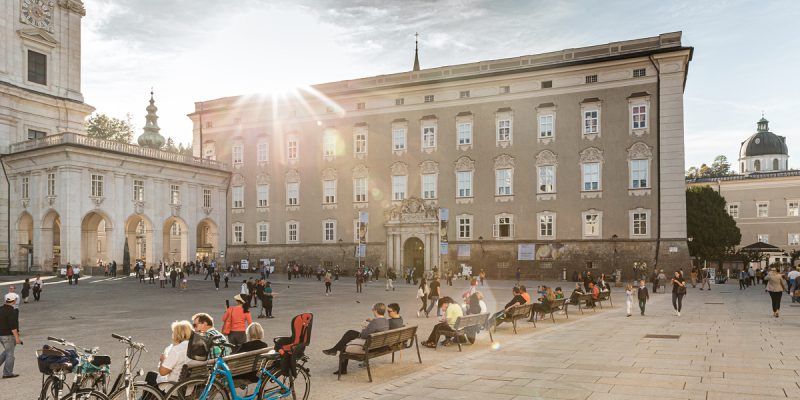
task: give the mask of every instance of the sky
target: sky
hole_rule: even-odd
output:
[[[406,0],[401,1],[331,0],[85,0],[87,14],[83,21],[82,74],[84,99],[101,113],[123,119],[130,112],[138,135],[141,131],[150,90],[154,88],[162,135],[183,143],[190,143],[192,126],[187,114],[193,111],[195,101],[262,92],[293,85],[307,85],[411,70],[415,31],[420,33],[420,67],[427,68],[546,52],[683,31],[683,45],[695,47],[684,95],[686,167],[709,163],[720,153],[736,161],[740,143],[753,133],[763,111],[772,131],[787,138],[791,167],[800,169],[800,125],[790,125],[800,106],[800,80],[797,76],[800,48],[796,40],[800,18],[800,1],[716,1],[610,0],[600,1]]]

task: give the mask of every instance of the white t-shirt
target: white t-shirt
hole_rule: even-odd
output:
[[[800,271],[795,270],[791,270],[787,275],[788,278],[791,279],[796,279],[799,275],[800,277]]]
[[[161,364],[162,367],[170,369],[171,371],[168,375],[164,376],[159,375],[156,380],[158,383],[165,382],[177,382],[179,379],[182,367],[185,364],[192,365],[197,362],[188,358],[187,353],[189,340],[185,340],[179,344],[168,346],[165,350],[166,358]]]

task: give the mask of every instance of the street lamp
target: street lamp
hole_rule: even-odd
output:
[[[481,236],[478,237],[478,242],[482,252],[482,254],[485,254],[485,252],[483,244],[483,237]]]

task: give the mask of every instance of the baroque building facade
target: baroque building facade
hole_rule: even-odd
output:
[[[226,203],[229,169],[224,163],[175,154],[158,150],[164,142],[157,124],[156,108],[151,94],[144,134],[139,137],[139,146],[86,137],[84,121],[94,108],[84,103],[81,87],[81,19],[86,13],[81,0],[14,0],[3,2],[0,47],[0,157],[5,185],[0,183],[0,266],[13,272],[30,271],[50,272],[52,267],[68,263],[92,267],[99,261],[122,264],[127,251],[131,261],[142,258],[149,266],[164,261],[192,261],[198,258],[216,258],[224,250]]]
[[[407,72],[316,85],[281,96],[241,96],[198,102],[192,114],[195,156],[232,163],[228,218],[228,261],[274,259],[280,267],[293,262],[353,269],[358,260],[397,271],[418,268],[456,269],[463,264],[486,270],[489,275],[511,277],[518,267],[528,276],[556,276],[590,268],[608,272],[618,268],[629,274],[634,264],[678,268],[688,264],[684,183],[683,93],[693,49],[682,45],[681,32],[541,54],[428,69],[415,68]],[[367,219],[365,253],[358,248],[359,219]]]

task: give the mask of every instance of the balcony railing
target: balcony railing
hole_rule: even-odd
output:
[[[48,136],[43,138],[14,143],[9,146],[9,153],[16,153],[29,150],[38,149],[61,145],[69,144],[116,152],[142,157],[211,168],[228,171],[229,169],[226,164],[216,160],[196,158],[196,157],[143,147],[131,144],[122,143],[109,140],[93,138],[80,134],[67,132],[60,134]]]

